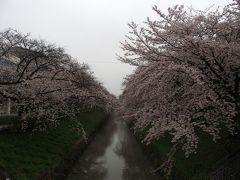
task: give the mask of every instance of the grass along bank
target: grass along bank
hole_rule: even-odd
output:
[[[78,140],[82,138],[82,134],[74,128],[75,124],[71,121],[63,120],[57,127],[51,126],[48,128],[47,132],[36,132],[33,134],[30,132],[20,132],[16,129],[5,130],[0,133],[0,168],[6,170],[14,180],[22,180],[33,179],[46,171],[50,168],[56,167],[62,160],[64,156],[74,144]],[[80,114],[78,118],[81,122],[86,132],[87,136],[91,134],[100,123],[105,119],[106,115],[101,112],[96,111],[94,112],[85,112]],[[7,121],[6,119],[1,121]]]
[[[171,175],[170,179],[185,180],[201,180],[208,179],[210,173],[219,167],[229,157],[233,154],[240,151],[240,136],[231,136],[226,133],[223,133],[220,139],[215,144],[212,140],[212,137],[203,132],[199,132],[199,143],[198,148],[196,154],[191,154],[189,158],[185,158],[184,152],[182,150],[178,150],[175,155],[174,159],[175,159],[173,166],[173,171]],[[160,166],[162,162],[167,158],[167,154],[170,150],[172,146],[171,142],[171,138],[168,134],[158,140],[152,141],[152,143],[146,146],[145,144],[141,144],[146,154],[152,162],[156,168]],[[138,139],[139,143],[144,135],[140,133],[136,133],[135,136]],[[131,129],[133,126],[133,121],[128,124]],[[161,172],[160,172],[163,177],[165,175]]]

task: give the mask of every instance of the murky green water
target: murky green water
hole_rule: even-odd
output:
[[[124,123],[116,118],[112,118],[102,130],[96,137],[83,154],[83,156],[81,157],[70,175],[69,174],[68,180],[160,180],[160,178],[150,172],[152,171],[150,164],[144,155],[141,149],[129,130]]]

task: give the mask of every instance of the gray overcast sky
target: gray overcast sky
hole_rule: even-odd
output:
[[[126,64],[123,64],[117,61],[116,54],[121,54],[120,44],[119,42],[124,40],[124,36],[129,31],[127,23],[133,21],[141,24],[148,17],[155,17],[151,7],[156,4],[162,11],[177,4],[182,4],[186,6],[191,6],[197,9],[204,9],[214,4],[221,6],[228,4],[232,0],[0,0],[0,31],[4,30],[9,27],[14,28],[24,33],[30,32],[33,37],[39,37],[66,48],[67,52],[74,57],[78,58],[80,62],[85,62],[89,64],[96,77],[105,85],[110,92],[118,96],[121,92],[121,85],[124,76],[131,73],[134,68]]]

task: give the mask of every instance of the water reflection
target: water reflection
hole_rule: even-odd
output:
[[[104,128],[97,136],[89,146],[80,159],[70,175],[69,174],[68,180],[128,180],[159,180],[159,178],[154,175],[149,173],[150,171],[150,165],[147,160],[144,156],[138,144],[124,123],[123,123],[116,118],[112,118],[107,124]]]

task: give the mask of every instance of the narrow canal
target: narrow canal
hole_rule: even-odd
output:
[[[67,180],[160,180],[160,178],[155,175],[151,173],[152,168],[148,160],[147,160],[140,147],[126,125],[120,120],[116,117],[112,117],[108,122],[104,128],[102,129],[83,154],[69,176]]]

